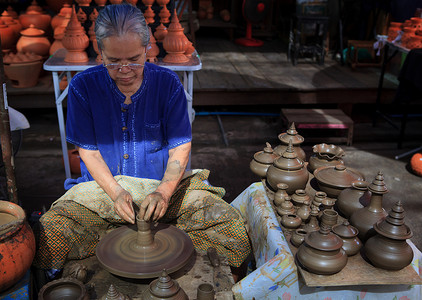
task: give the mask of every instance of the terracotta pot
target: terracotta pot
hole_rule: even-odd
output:
[[[49,49],[51,45],[50,41],[44,35],[44,31],[40,29],[35,28],[33,24],[30,27],[21,31],[21,38],[17,41],[16,47],[19,52],[31,52],[39,55],[45,58],[49,53]]]
[[[319,188],[323,191],[326,192],[329,197],[336,198],[338,197],[341,191],[351,186],[351,182],[358,180],[365,180],[364,176],[359,172],[355,169],[349,168],[343,165],[338,165],[334,166],[320,167],[314,171],[315,180],[317,180]]]
[[[110,2],[110,4],[119,4],[123,2],[123,0],[109,0]]]
[[[291,243],[296,247],[298,247],[303,243],[306,236],[308,232],[306,230],[302,229],[296,229],[292,234],[290,240]]]
[[[294,205],[298,208],[302,206],[305,202],[310,202],[310,197],[306,192],[304,189],[297,189],[292,196],[292,201]]]
[[[20,280],[25,274],[30,267],[35,254],[36,247],[35,242],[35,238],[31,228],[27,222],[25,217],[25,213],[22,208],[12,202],[0,200],[0,268],[1,272],[0,281],[0,292],[8,289]]]
[[[7,7],[7,11],[9,14],[10,15],[15,19],[18,19],[18,15],[16,11],[14,11],[12,7],[10,5]]]
[[[184,54],[185,54],[185,56],[189,59],[191,58],[193,53],[195,52],[195,48],[193,46],[192,41],[191,43],[188,39],[187,42],[188,46],[187,48]]]
[[[268,168],[273,164],[275,159],[279,157],[274,153],[274,152],[270,144],[266,142],[266,146],[263,151],[256,152],[254,155],[253,159],[250,163],[250,168],[253,173],[261,177],[261,178],[265,178]]]
[[[388,39],[389,41],[393,41],[398,35],[402,29],[402,23],[396,22],[391,22],[388,31]]]
[[[303,149],[300,148],[300,144],[304,143],[304,139],[301,135],[300,136],[296,130],[294,122],[293,121],[289,128],[285,133],[281,133],[278,137],[281,142],[281,145],[277,146],[274,150],[275,153],[280,156],[285,152],[289,143],[289,141],[291,141],[298,158],[304,161],[306,160],[306,155]]]
[[[23,14],[19,15],[19,20],[23,28],[29,28],[32,24],[36,28],[40,29],[46,32],[50,30],[51,18],[51,16],[37,11],[30,11]]]
[[[336,206],[339,211],[348,219],[357,210],[365,206],[369,205],[371,193],[368,190],[368,183],[365,181],[352,181],[352,186],[341,191],[336,202]]]
[[[88,18],[84,11],[83,11],[81,7],[80,7],[77,13],[77,17],[78,21],[82,24],[86,23],[85,22]]]
[[[171,14],[166,5],[163,5],[161,9],[159,14],[160,20],[160,22],[164,24],[168,24],[170,21]]]
[[[389,270],[399,270],[410,264],[413,259],[413,251],[406,241],[408,239],[413,235],[410,229],[404,222],[404,210],[401,201],[399,201],[393,206],[385,220],[381,220],[374,224],[374,228],[377,234],[369,239],[366,243],[364,248],[366,257],[377,267]]]
[[[188,58],[184,54],[187,47],[186,38],[183,32],[183,28],[179,22],[176,11],[176,9],[173,14],[172,20],[170,25],[168,29],[168,33],[165,38],[163,42],[163,46],[167,53],[163,60],[164,62],[169,63],[184,63],[188,61]]]
[[[62,42],[65,48],[68,50],[64,60],[66,62],[78,63],[90,61],[85,50],[89,45],[89,38],[85,33],[84,29],[79,22],[76,15],[75,7],[73,6],[71,18],[67,26]]]
[[[345,267],[347,263],[347,256],[345,252],[342,248],[343,242],[339,237],[331,233],[326,228],[322,227],[319,231],[315,231],[308,234],[305,238],[304,243],[300,246],[296,255],[299,263],[310,272],[323,275],[329,275],[337,273]]]
[[[314,170],[320,167],[327,166],[344,165],[342,158],[345,154],[342,148],[332,144],[330,145],[323,143],[324,144],[313,145],[313,155],[309,159],[308,169],[313,174]]]
[[[371,193],[370,203],[368,206],[361,208],[357,210],[351,215],[350,220],[351,225],[357,228],[359,232],[359,238],[365,242],[369,238],[375,234],[375,230],[373,228],[373,224],[385,218],[387,214],[382,206],[382,199],[384,194],[388,193],[387,187],[385,186],[384,179],[382,172],[379,172],[373,181],[368,187],[368,189]]]
[[[163,41],[165,37],[168,33],[167,28],[163,23],[160,23],[159,27],[158,25],[154,34],[154,38],[155,37],[157,42],[163,42]]]
[[[97,18],[99,14],[96,8],[95,7],[89,16],[89,20],[92,22],[96,22],[95,21]]]
[[[4,51],[9,51],[14,48],[16,37],[15,33],[13,29],[7,25],[5,25],[3,21],[1,21],[0,26],[1,45],[1,49]]]
[[[71,278],[62,278],[57,280],[52,281],[43,286],[39,292],[38,297],[39,300],[61,299],[90,300],[89,294],[81,281]]]
[[[407,40],[406,48],[410,49],[421,48],[422,46],[422,36],[420,35],[416,35],[416,34]]]
[[[275,206],[281,206],[282,204],[285,200],[285,198],[289,196],[286,191],[288,189],[288,185],[283,183],[279,183],[278,185],[277,183],[277,190],[275,194],[274,195],[274,202]]]
[[[65,3],[63,7],[57,15],[52,18],[51,23],[51,27],[54,29],[61,24],[62,24],[63,19],[68,18],[65,16],[69,15],[69,18],[67,19],[70,19],[71,12],[72,10],[71,5]]]
[[[126,0],[126,2],[134,6],[136,6],[136,5],[138,2],[138,0]],[[152,2],[154,2],[153,0]],[[150,5],[152,5],[151,3]]]
[[[401,38],[401,46],[406,47],[407,49],[407,44],[411,38],[412,39],[415,35],[416,29],[411,27],[405,27],[403,30],[403,34]]]
[[[157,4],[161,6],[165,6],[166,5],[171,1],[169,0],[156,0]]]
[[[9,78],[11,82],[13,87],[22,88],[27,88],[32,87],[37,85],[40,73],[42,69],[43,62],[41,61],[27,63],[17,64],[4,65],[5,74]],[[28,74],[32,74],[29,77]]]
[[[49,8],[56,12],[58,12],[66,5],[68,5],[70,8],[70,4],[72,4],[72,0],[46,0],[46,2]]]
[[[342,224],[338,224],[333,226],[332,229],[333,233],[340,237],[341,238],[343,242],[343,246],[342,247],[348,256],[352,256],[358,253],[362,247],[363,245],[362,243],[357,236],[359,232],[358,231],[355,227],[351,226],[347,220],[345,220]]]
[[[92,0],[75,0],[78,4],[78,5],[83,7],[90,6],[90,2],[91,4]]]
[[[289,194],[293,194],[296,190],[301,189],[305,189],[307,183],[309,178],[309,174],[305,167],[304,163],[301,159],[297,158],[297,156],[293,149],[291,141],[288,147],[281,157],[277,158],[272,165],[268,168],[267,173],[267,181],[271,187],[275,190],[278,183],[286,183],[289,188],[285,191]]]
[[[159,55],[159,49],[156,43],[156,41],[153,34],[152,33],[151,28],[149,28],[150,34],[150,46],[147,51],[146,56],[146,60],[149,62],[158,62],[157,55]]]
[[[299,216],[298,216],[294,214],[290,214],[286,215],[283,215],[281,219],[281,225],[288,229],[294,229],[298,228],[301,224],[302,222]]]
[[[19,21],[14,19],[7,11],[4,11],[1,16],[0,18],[4,23],[6,25],[10,27],[14,32],[15,37],[14,44],[15,45],[17,41],[20,36],[20,31],[22,30],[22,26]]]

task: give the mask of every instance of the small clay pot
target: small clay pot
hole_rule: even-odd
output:
[[[284,183],[281,183],[277,184],[277,190],[275,194],[274,195],[274,205],[278,207],[279,206],[281,206],[285,200],[285,198],[289,196],[286,191],[288,189],[288,185]]]
[[[331,229],[333,226],[337,224],[338,218],[338,214],[336,211],[332,210],[324,210],[322,213],[321,220],[321,224],[324,224],[327,228]]]
[[[309,218],[311,212],[310,203],[307,199],[297,210],[296,215],[298,215],[301,219],[304,224]]]
[[[371,194],[368,190],[368,182],[364,181],[352,181],[352,186],[341,191],[336,202],[336,206],[339,211],[348,219],[357,210],[365,206],[369,205],[370,198]]]
[[[302,222],[301,218],[294,214],[289,214],[287,215],[283,215],[281,219],[281,225],[288,229],[295,229],[299,227],[300,226]]]
[[[362,247],[363,245],[362,243],[357,236],[359,232],[358,231],[355,227],[351,226],[347,220],[345,220],[342,224],[338,224],[333,226],[331,231],[341,238],[343,242],[343,246],[342,247],[348,256],[352,256],[358,253]]]
[[[319,212],[317,207],[313,205],[311,207],[311,212],[310,217],[308,223],[305,224],[302,229],[303,229],[309,233],[314,231],[318,231],[320,229],[318,220],[318,216]]]
[[[306,230],[302,229],[296,229],[292,234],[290,240],[291,243],[296,247],[298,247],[303,243],[306,236],[308,232]]]
[[[83,283],[75,279],[71,278],[63,278],[56,280],[52,281],[43,286],[39,292],[38,297],[39,300],[62,299],[68,299],[89,300],[89,295]]]
[[[342,158],[345,154],[342,148],[338,146],[332,144],[328,144],[322,143],[324,144],[318,144],[313,146],[313,155],[309,159],[308,169],[312,173],[318,168],[326,166],[344,165]]]
[[[253,173],[261,177],[261,178],[265,178],[268,168],[273,164],[275,159],[279,157],[274,153],[274,152],[270,144],[268,143],[267,142],[266,146],[263,151],[256,152],[254,155],[253,159],[250,163],[250,168]]]
[[[304,189],[300,189],[296,190],[292,196],[291,196],[293,204],[296,206],[294,207],[300,208],[305,202],[309,202],[310,201],[310,197],[306,192]]]
[[[288,196],[286,196],[280,206],[276,206],[276,209],[279,216],[290,215],[294,215],[296,211],[292,203],[291,202],[291,198]]]

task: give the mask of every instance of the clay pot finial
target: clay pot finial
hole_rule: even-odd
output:
[[[381,194],[385,194],[388,193],[388,190],[384,182],[384,179],[382,171],[379,171],[377,175],[372,182],[368,187],[369,191],[370,191],[373,193]]]
[[[286,158],[296,158],[297,156],[293,148],[293,145],[291,140],[290,139],[288,146],[282,156]]]
[[[296,123],[292,122],[288,130],[287,131],[288,134],[291,135],[295,135],[299,133],[296,131],[295,124]]]
[[[86,52],[85,51],[89,44],[89,38],[85,33],[84,29],[78,20],[76,13],[75,7],[73,4],[72,10],[72,14],[69,22],[66,28],[64,36],[62,40],[63,45],[68,51],[64,60],[66,62],[86,62],[89,60]]]
[[[157,279],[150,283],[149,288],[144,292],[142,300],[143,299],[179,299],[183,300],[188,298],[186,294],[176,281],[172,280],[170,276],[168,275],[166,270],[164,269],[162,272],[161,276]]]
[[[27,8],[26,12],[33,11],[42,12],[42,8],[38,5],[37,1],[33,0],[31,3],[31,5]]]
[[[108,290],[106,295],[101,298],[101,300],[129,300],[131,299],[127,296],[117,291],[117,290],[113,284],[111,284]]]
[[[171,15],[169,11],[166,6],[169,1],[157,1],[158,4],[162,7],[159,14],[160,18],[160,22],[164,24],[166,24],[170,22],[170,19],[169,19]]]
[[[15,19],[19,18],[18,17],[18,14],[13,10],[12,6],[9,5],[7,8],[7,12]]]
[[[167,51],[167,55],[164,57],[163,61],[169,63],[184,63],[190,60],[184,55],[184,54],[188,45],[187,44],[187,40],[183,32],[183,28],[180,23],[177,14],[176,10],[175,8],[173,15],[171,23],[168,29],[168,33],[165,38],[163,42],[163,48]]]

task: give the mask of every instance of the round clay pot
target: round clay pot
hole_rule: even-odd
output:
[[[288,185],[283,183],[279,183],[278,185],[277,183],[277,190],[275,194],[274,195],[274,202],[275,206],[281,206],[283,202],[284,202],[286,197],[288,197],[288,195],[286,191],[288,189]]]
[[[286,196],[281,204],[281,205],[275,207],[279,216],[290,215],[294,215],[295,213],[295,209],[292,203],[291,202],[291,198],[288,196]]]
[[[279,157],[274,153],[274,152],[270,144],[268,142],[267,144],[263,151],[256,152],[254,155],[253,159],[250,163],[250,168],[253,173],[261,177],[261,178],[265,178],[268,168],[273,164],[274,160]]]
[[[283,215],[281,219],[281,225],[288,229],[295,229],[299,227],[301,225],[302,221],[297,215],[293,214],[289,214],[287,215]]]
[[[292,142],[293,148],[298,158],[305,162],[306,158],[306,155],[304,151],[300,146],[304,141],[304,139],[301,135],[300,136],[296,130],[294,122],[292,122],[292,123],[288,130],[284,133],[279,134],[278,138],[280,139],[281,145],[277,146],[274,150],[277,155],[281,156],[286,150],[290,141]]]
[[[299,208],[306,202],[310,202],[310,197],[306,192],[304,189],[300,189],[296,190],[292,196],[291,196],[293,204],[298,208]]]
[[[299,248],[296,255],[299,263],[310,272],[323,275],[329,275],[337,273],[345,267],[347,263],[347,256],[342,247],[343,242],[339,237],[329,232],[329,230],[322,227],[319,231],[315,231],[310,233],[306,236],[303,244]]]
[[[19,52],[31,52],[44,57],[48,56],[51,44],[49,40],[44,35],[44,31],[40,29],[34,27],[32,24],[30,27],[21,31],[21,38],[17,41],[16,47]]]
[[[368,183],[365,181],[352,181],[352,186],[341,191],[336,202],[336,206],[339,211],[345,216],[348,220],[354,212],[359,209],[365,206],[369,205],[370,198],[371,194],[368,190]]]
[[[17,54],[10,53],[4,56],[4,70],[6,75],[9,79],[14,87],[21,88],[25,88],[32,87],[36,85],[42,68],[42,57],[38,55],[34,54],[18,52]],[[27,76],[27,74],[31,74],[31,76]]]
[[[95,3],[99,6],[105,6],[107,2],[107,0],[95,0]]]
[[[326,166],[344,165],[342,158],[345,154],[342,148],[332,144],[330,145],[324,143],[322,144],[318,144],[313,146],[313,155],[309,159],[308,169],[312,174],[315,169]]]
[[[290,240],[291,243],[296,247],[298,247],[303,243],[306,236],[308,232],[306,230],[302,229],[296,229],[292,234]]]
[[[66,299],[85,300],[89,300],[89,295],[83,283],[78,280],[71,278],[62,278],[57,280],[52,281],[43,286],[39,292],[38,297],[39,300]]]
[[[21,207],[9,201],[0,201],[0,268],[1,272],[0,281],[0,292],[1,292],[9,288],[19,281],[25,274],[30,267],[35,254],[36,247],[35,242],[35,238],[31,228],[27,222],[25,217],[25,213]]]
[[[71,172],[75,174],[79,174],[81,173],[80,164],[80,158],[79,153],[77,149],[68,150],[68,152],[69,160]]]
[[[343,246],[342,247],[348,256],[352,256],[358,253],[362,247],[362,243],[357,236],[359,232],[358,231],[355,227],[351,226],[347,220],[345,220],[342,224],[338,224],[333,226],[332,228],[332,232],[341,238],[343,242]]]
[[[77,0],[75,1],[79,4],[78,5],[83,7],[86,6],[90,6],[90,2],[91,4],[92,0]]]
[[[334,166],[320,167],[314,171],[314,175],[318,183],[319,188],[323,191],[327,193],[328,197],[337,198],[341,191],[351,186],[351,182],[358,180],[365,180],[364,176],[359,172],[355,169],[349,168],[343,165],[338,165]]]
[[[303,161],[299,159],[293,149],[291,142],[286,150],[281,157],[277,158],[272,165],[268,168],[266,177],[269,184],[276,191],[278,183],[285,183],[288,185],[288,189],[285,191],[289,194],[293,194],[296,190],[301,189],[305,189],[307,183],[309,178],[309,174],[307,170]]]
[[[33,24],[35,28],[40,29],[46,32],[50,29],[51,17],[50,15],[46,14],[36,11],[30,11],[23,14],[19,15],[19,20],[23,28],[29,28]]]

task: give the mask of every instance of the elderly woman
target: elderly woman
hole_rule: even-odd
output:
[[[51,209],[41,218],[38,232],[38,248],[34,263],[35,268],[47,270],[50,278],[54,277],[69,259],[81,259],[94,255],[97,242],[108,230],[125,223],[135,223],[135,211],[146,221],[172,222],[190,236],[197,250],[204,251],[212,245],[220,254],[226,256],[232,266],[238,267],[250,253],[250,245],[243,221],[237,211],[220,198],[224,196],[224,189],[204,184],[210,171],[200,170],[186,174],[185,170],[191,147],[191,132],[184,89],[177,75],[170,70],[145,62],[149,39],[149,31],[141,11],[132,5],[107,5],[100,13],[96,21],[95,32],[104,64],[89,69],[76,75],[69,84],[67,124],[67,140],[78,147],[81,159],[81,178],[66,180],[65,187],[70,190],[54,203]]]

